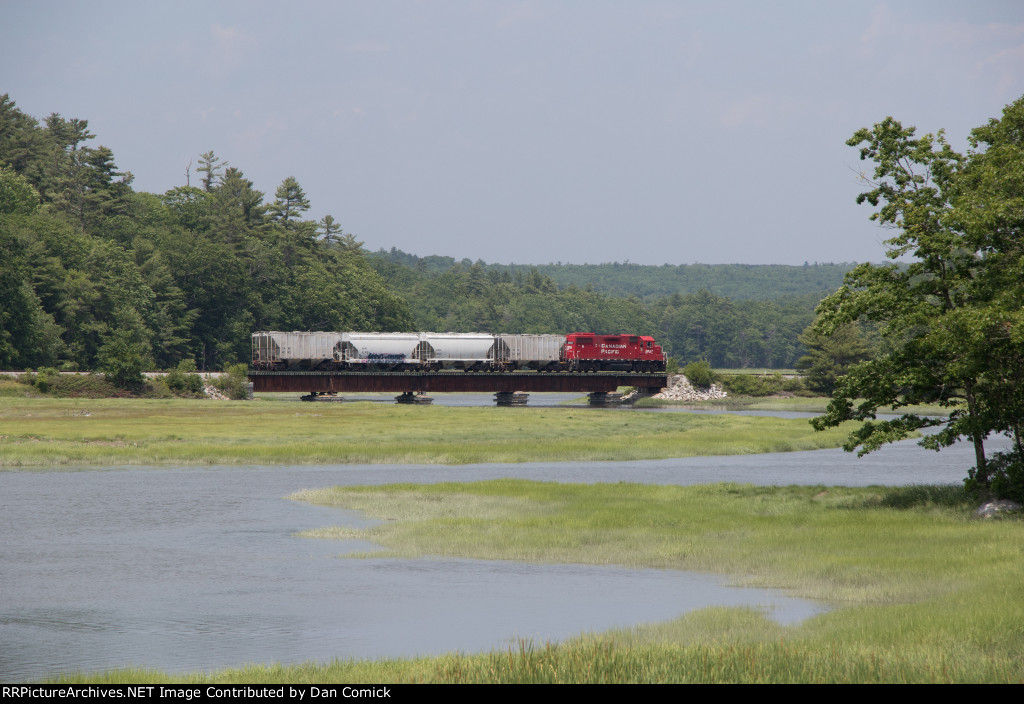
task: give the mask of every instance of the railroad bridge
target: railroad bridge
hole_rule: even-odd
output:
[[[667,385],[667,375],[663,373],[627,373],[617,372],[571,373],[566,372],[546,373],[527,371],[501,373],[452,371],[416,372],[249,371],[249,377],[255,392],[304,392],[311,401],[321,395],[349,392],[396,392],[401,395],[395,400],[412,403],[425,401],[427,393],[478,392],[495,392],[498,405],[520,405],[525,403],[527,392],[573,392],[588,393],[594,405],[607,402],[608,394],[623,386],[630,386],[649,394],[656,393]]]

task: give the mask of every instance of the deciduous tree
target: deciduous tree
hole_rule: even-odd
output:
[[[867,452],[923,428],[939,428],[920,443],[935,450],[965,438],[974,445],[976,463],[971,472],[974,487],[987,494],[992,478],[984,443],[995,432],[1010,431],[1020,452],[1024,402],[1020,385],[1024,378],[1022,294],[1024,216],[1022,183],[1024,104],[1023,98],[1006,108],[1002,118],[972,132],[974,149],[963,156],[954,151],[940,134],[919,136],[892,118],[857,132],[847,144],[860,147],[861,159],[875,163],[873,174],[864,178],[871,188],[857,198],[879,208],[871,218],[897,231],[887,242],[887,257],[911,261],[884,265],[862,264],[849,273],[842,288],[822,301],[815,332],[831,337],[859,318],[877,322],[883,342],[877,357],[854,365],[838,381],[826,415],[812,421],[818,429],[853,419],[861,423],[851,434],[845,449]],[[899,409],[917,403],[934,403],[947,410],[939,417],[907,413],[894,419],[878,421],[875,414],[882,408]]]

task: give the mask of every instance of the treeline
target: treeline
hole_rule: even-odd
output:
[[[407,301],[417,329],[462,332],[481,330],[514,333],[566,333],[576,331],[625,332],[653,335],[670,355],[683,362],[704,359],[716,367],[748,367],[791,368],[806,351],[798,336],[814,319],[814,307],[823,295],[821,291],[771,300],[735,300],[708,291],[648,297],[645,301],[635,296],[619,297],[598,291],[595,286],[558,285],[554,279],[535,268],[486,267],[483,263],[470,264],[456,263],[444,270],[419,265],[411,267],[391,257],[374,256],[369,259],[383,279]],[[446,259],[429,257],[419,261]]]
[[[201,155],[194,181],[160,194],[133,191],[131,172],[120,170],[110,149],[93,145],[87,121],[52,114],[42,122],[24,113],[5,95],[0,97],[0,368],[54,367],[115,370],[170,369],[189,359],[202,371],[249,360],[251,332],[258,330],[410,330],[557,333],[588,331],[650,333],[682,363],[704,358],[716,367],[792,367],[806,350],[798,337],[811,322],[816,302],[839,281],[846,265],[808,265],[803,267],[709,266],[650,267],[632,264],[516,266],[410,255],[395,249],[370,255],[329,215],[317,222],[303,219],[311,204],[294,178],[287,177],[269,200],[238,169],[222,161],[211,151]]]
[[[98,370],[126,360],[150,368],[170,368],[190,358],[202,369],[218,369],[249,358],[251,331],[261,329],[332,329],[405,330],[414,326],[408,308],[368,263],[359,244],[328,215],[318,222],[302,219],[310,205],[296,179],[286,177],[270,202],[236,169],[209,152],[201,156],[195,185],[184,185],[159,195],[133,191],[130,172],[119,170],[111,149],[92,145],[87,121],[53,114],[40,123],[0,95],[0,368],[55,366]]]
[[[769,300],[787,296],[822,295],[835,290],[842,283],[844,275],[856,265],[849,263],[806,263],[802,266],[725,264],[721,265],[692,264],[656,266],[614,262],[594,265],[562,264],[531,265],[497,264],[435,255],[421,257],[393,248],[374,252],[371,256],[412,269],[428,276],[440,275],[459,263],[465,269],[477,264],[486,272],[507,273],[511,276],[533,270],[552,279],[559,287],[575,286],[583,288],[589,285],[597,291],[617,297],[635,296],[645,299],[706,291],[735,300]]]

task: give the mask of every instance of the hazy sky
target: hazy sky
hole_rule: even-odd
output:
[[[331,214],[370,249],[397,247],[420,255],[439,254],[496,262],[781,263],[880,260],[887,232],[868,222],[870,207],[855,205],[861,162],[845,141],[858,129],[891,115],[926,132],[945,127],[955,146],[966,148],[965,135],[1024,94],[1024,2],[862,1],[540,1],[192,2],[63,2],[0,0],[0,86],[23,111],[41,119],[52,112],[87,119],[98,143],[113,149],[119,167],[135,174],[134,188],[158,193],[183,183],[191,160],[193,185],[198,154],[210,150],[243,171],[270,200],[281,180],[294,175],[312,202],[310,218]]]

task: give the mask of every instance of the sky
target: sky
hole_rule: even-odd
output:
[[[295,177],[311,201],[310,220],[330,214],[370,250],[396,248],[422,256],[437,254],[496,263],[790,264],[884,260],[884,240],[893,234],[870,222],[871,206],[855,204],[865,164],[845,140],[890,115],[923,133],[944,129],[956,149],[967,149],[967,134],[1024,94],[1024,4],[1015,0],[796,1],[408,0],[289,2],[186,0],[163,2],[0,0],[0,87],[23,111],[41,120],[51,113],[88,120],[96,145],[111,147],[119,168],[134,174],[133,188],[156,193],[200,180],[197,155],[209,151],[243,172],[270,201],[284,178]]]

